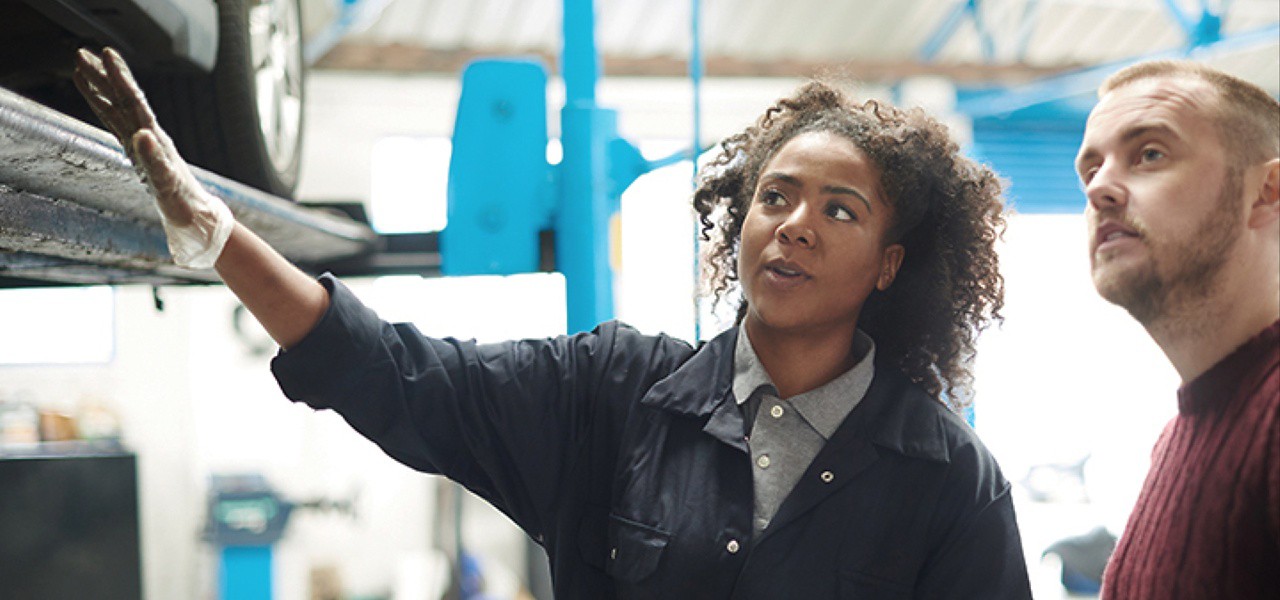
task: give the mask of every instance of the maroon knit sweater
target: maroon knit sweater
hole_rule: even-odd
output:
[[[1108,600],[1229,599],[1280,599],[1280,321],[1275,323],[1178,391],[1179,414],[1167,425],[1154,449],[1152,465],[1124,533],[1106,569],[1101,597]]]

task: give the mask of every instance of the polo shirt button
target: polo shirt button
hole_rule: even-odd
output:
[[[756,463],[760,469],[764,469],[769,467],[770,463],[770,459],[768,455],[762,455],[757,458]]]
[[[784,410],[782,406],[778,405],[775,405],[771,408],[770,413],[773,418],[780,418],[784,415]]]
[[[726,546],[726,550],[731,554],[735,554],[739,551],[740,547],[739,542],[735,539],[733,539],[728,542]]]
[[[834,479],[834,474],[830,471],[823,471],[820,475],[821,481],[825,483],[831,483]]]

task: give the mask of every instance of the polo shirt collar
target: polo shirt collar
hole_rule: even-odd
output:
[[[655,384],[641,400],[641,405],[690,418],[703,419],[703,430],[730,445],[743,450],[741,412],[734,401],[732,387],[734,371],[733,358],[739,330],[734,326],[706,343],[675,371]],[[922,409],[925,404],[936,402],[889,365],[880,365],[857,412],[862,413],[861,425],[848,430],[847,435],[838,431],[829,443],[844,446],[839,438],[851,436],[850,442],[860,439],[909,455],[944,462],[950,461],[943,430],[936,414]]]
[[[855,333],[852,351],[861,358],[854,366],[831,381],[817,388],[786,399],[807,422],[825,439],[829,439],[854,407],[862,400],[871,384],[874,374],[875,345],[873,340],[859,328]],[[754,350],[744,324],[739,324],[735,349],[733,391],[737,404],[742,405],[763,386],[763,392],[777,396],[777,391]]]

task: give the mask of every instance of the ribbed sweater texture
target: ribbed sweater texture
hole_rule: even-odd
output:
[[[1106,569],[1101,597],[1106,600],[1158,600],[1280,599],[1280,321],[1276,322],[1178,392],[1179,413],[1165,428],[1153,451],[1152,465],[1125,530]]]

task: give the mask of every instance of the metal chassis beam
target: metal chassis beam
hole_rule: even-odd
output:
[[[150,196],[115,139],[107,133],[0,88],[0,277],[8,279],[1,286],[32,278],[78,284],[169,281],[195,283],[217,281],[212,271],[191,271],[174,266],[165,245],[157,211]],[[371,253],[377,248],[379,238],[369,227],[343,216],[304,207],[195,167],[196,177],[205,188],[225,201],[241,223],[257,233],[292,262],[315,269]],[[32,256],[49,257],[49,261],[32,261]],[[37,264],[59,268],[34,268]]]

